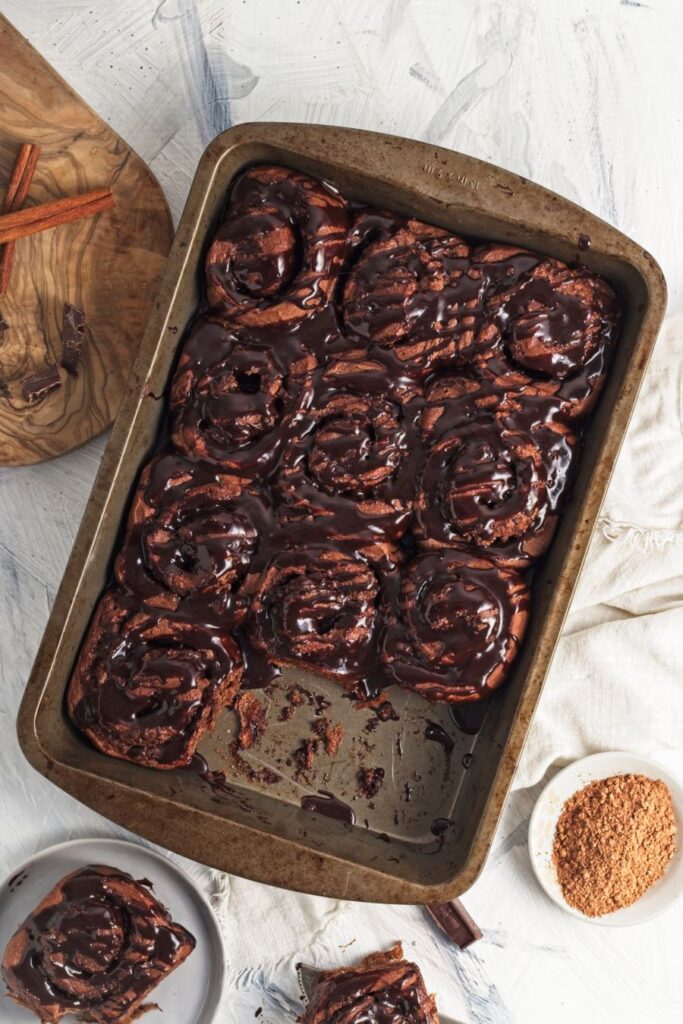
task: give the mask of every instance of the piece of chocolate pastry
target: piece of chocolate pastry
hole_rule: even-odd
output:
[[[212,321],[200,320],[185,343],[171,389],[170,404],[172,441],[176,448],[190,457],[209,460],[246,479],[262,479],[274,465],[294,427],[296,416],[307,400],[308,372],[314,365],[314,358],[302,356],[298,349],[279,341],[266,347],[245,336],[235,334]]]
[[[299,428],[286,447],[273,485],[279,500],[279,518],[281,522],[308,520],[318,527],[323,521],[335,528],[339,537],[367,539],[374,533],[397,539],[406,532],[412,508],[416,475],[422,454],[418,422],[423,402],[415,385],[401,376],[381,352],[355,361],[335,360],[314,374],[312,397],[299,422]]]
[[[351,222],[347,202],[329,185],[292,170],[278,166],[260,165],[248,170],[238,178],[231,190],[224,221],[208,251],[206,260],[207,298],[211,307],[220,312],[227,322],[245,327],[265,327],[288,328],[318,312],[329,302],[346,253],[346,237]]]
[[[427,992],[419,967],[415,964],[404,960],[402,946],[399,942],[386,952],[373,954],[365,958],[357,967],[334,970],[324,973],[314,989],[305,1012],[299,1018],[300,1024],[438,1024],[439,1018],[434,997]]]
[[[145,1006],[145,1000],[159,983],[186,960],[195,947],[195,939],[186,929],[173,922],[166,909],[154,898],[149,883],[135,881],[130,875],[111,867],[93,865],[77,870],[60,881],[33,911],[10,940],[3,957],[2,972],[11,998],[36,1015],[43,1024],[57,1024],[66,1016],[95,1024],[130,1024],[154,1005]]]
[[[529,589],[524,579],[515,572],[498,566],[488,559],[466,551],[442,550],[417,556],[403,569],[400,590],[380,644],[380,657],[389,676],[396,682],[430,700],[456,703],[480,699],[502,684],[517,654],[525,632],[529,610]]]
[[[480,550],[487,558],[507,567],[524,568],[547,550],[557,525],[561,505],[578,449],[578,438],[562,421],[544,417],[544,406],[512,396],[497,394],[495,405],[477,407],[477,393],[463,393],[463,378],[441,378],[429,389],[423,422],[433,441],[421,472],[415,498],[415,532],[423,548],[462,547]]]
[[[121,586],[150,605],[174,610],[209,604],[221,619],[238,623],[246,609],[240,594],[240,584],[249,571],[263,539],[273,529],[273,519],[267,492],[246,486],[238,477],[218,471],[215,466],[170,452],[162,454],[145,467],[139,482],[128,519],[127,532],[115,565],[115,575]]]
[[[584,416],[591,410],[603,386],[619,323],[619,308],[615,293],[606,281],[582,266],[570,267],[558,261],[522,250],[490,245],[478,250],[474,257],[475,264],[489,274],[490,282],[483,320],[471,345],[463,350],[477,372],[503,390],[526,385],[536,386],[559,404],[563,415],[569,418]]]
[[[469,244],[445,230],[412,220],[393,235],[370,244],[351,269],[344,287],[343,298],[344,323],[350,334],[393,352],[406,371],[422,377],[439,366],[457,361],[461,350],[471,345],[481,321],[482,304],[487,278],[481,270],[471,265]]]
[[[252,592],[251,609],[244,625],[249,641],[278,665],[306,666],[341,683],[353,682],[365,677],[375,666],[377,638],[383,618],[387,585],[396,575],[400,554],[389,544],[372,544],[365,549],[340,540],[325,539],[320,530],[310,543],[278,544],[266,569],[245,586]]]
[[[68,712],[74,722],[102,752],[149,767],[169,769],[188,765],[202,736],[214,723],[223,707],[230,704],[238,689],[242,672],[241,653],[231,633],[221,626],[169,610],[149,609],[121,591],[108,591],[101,600],[82,647],[67,693]]]

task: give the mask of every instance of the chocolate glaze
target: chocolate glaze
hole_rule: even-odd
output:
[[[143,471],[128,519],[128,531],[115,565],[115,574],[119,585],[154,606],[177,609],[184,597],[184,611],[194,606],[199,614],[204,614],[209,604],[218,621],[229,619],[237,623],[247,611],[239,588],[256,557],[264,537],[273,529],[273,517],[267,493],[246,487],[238,477],[220,472],[216,467],[201,461],[191,461],[169,451],[150,463]]]
[[[126,1023],[133,1020],[142,1002],[161,979],[186,959],[194,948],[195,940],[186,930],[172,922],[168,914],[143,884],[112,868],[92,865],[73,873],[60,882],[27,919],[9,943],[3,961],[3,975],[13,998],[45,1019],[57,1021],[71,1012],[79,1020]]]
[[[170,415],[156,455],[141,475],[115,570],[118,587],[103,599],[73,677],[68,704],[75,722],[102,750],[160,768],[188,763],[202,734],[237,689],[268,685],[286,665],[302,665],[343,683],[361,704],[396,682],[434,701],[476,702],[502,683],[519,649],[528,616],[528,586],[512,569],[528,570],[549,545],[578,461],[577,424],[593,405],[603,384],[619,321],[618,301],[607,283],[585,269],[508,246],[472,243],[427,224],[348,203],[333,187],[285,168],[255,167],[238,177],[229,194],[226,216],[207,255],[207,303],[188,332],[170,391]],[[139,635],[160,622],[162,654]]]
[[[402,685],[434,700],[457,702],[479,699],[500,684],[508,666],[515,658],[525,631],[528,616],[529,592],[525,581],[513,571],[500,568],[490,561],[464,551],[443,550],[417,558],[408,566],[381,641],[380,656],[389,675]]]
[[[281,167],[259,166],[245,172],[236,182],[231,191],[228,214],[207,254],[207,297],[210,305],[221,311],[227,320],[245,326],[285,327],[297,323],[324,307],[331,297],[344,256],[350,224],[350,212],[347,204],[332,186]]]
[[[445,766],[445,773],[447,775],[454,746],[454,741],[450,735],[439,725],[433,722],[427,722],[424,734],[424,738],[429,741],[435,742],[441,745],[444,751],[446,765]]]
[[[533,398],[528,402],[518,395],[492,395],[487,387],[464,378],[444,377],[428,389],[422,430],[434,439],[424,464],[415,500],[415,531],[423,548],[466,547],[478,549],[493,561],[509,567],[524,568],[547,550],[557,525],[560,502],[571,479],[579,442],[571,429],[557,419],[543,417],[546,409]]]
[[[69,688],[67,706],[73,721],[102,752],[155,768],[173,768],[188,764],[202,735],[211,727],[221,708],[235,696],[242,670],[239,650],[230,632],[174,611],[139,610],[135,599],[121,592],[111,591],[101,601],[82,649]]]
[[[398,944],[389,951],[367,957],[358,967],[327,972],[316,985],[307,1009],[299,1019],[302,1024],[409,1024],[437,1024],[438,1018],[434,1001],[428,994],[418,967],[402,959],[402,947]]]
[[[354,825],[356,820],[355,813],[351,807],[327,791],[319,791],[319,795],[306,795],[301,800],[301,808],[306,811],[323,815],[350,825]]]

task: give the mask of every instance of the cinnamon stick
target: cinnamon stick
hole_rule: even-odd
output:
[[[22,207],[27,197],[41,150],[37,144],[25,143],[19,149],[4,199],[2,207],[3,214],[15,211]],[[10,242],[0,248],[0,294],[5,294],[8,288],[14,252],[14,242]]]
[[[14,241],[85,217],[89,217],[115,206],[115,200],[110,188],[102,188],[93,191],[9,213],[0,216],[0,244]]]

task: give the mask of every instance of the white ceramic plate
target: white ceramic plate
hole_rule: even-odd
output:
[[[654,918],[669,908],[683,893],[683,787],[679,781],[657,762],[649,758],[624,752],[602,752],[579,760],[560,771],[543,790],[533,810],[529,828],[529,848],[533,868],[540,884],[553,901],[574,916],[592,924],[608,926],[623,926],[639,924]],[[552,848],[556,826],[563,806],[567,799],[591,782],[620,774],[640,774],[656,780],[660,779],[670,788],[678,827],[677,850],[663,877],[656,883],[635,903],[630,906],[599,917],[589,917],[570,905],[564,900],[552,861]]]
[[[146,1024],[212,1024],[216,1019],[225,976],[225,952],[218,923],[209,904],[190,878],[166,858],[141,846],[124,841],[105,839],[74,840],[54,846],[37,854],[23,865],[15,869],[0,889],[0,957],[16,929],[56,883],[71,872],[91,864],[101,864],[117,868],[137,878],[147,878],[152,882],[154,895],[170,912],[174,920],[189,930],[197,940],[196,948],[185,962],[159,984],[150,995],[149,1001],[157,1002],[161,1010],[153,1010],[143,1016]],[[0,979],[1,1017],[3,1024],[35,1024],[36,1016],[5,997],[6,992],[4,982]]]

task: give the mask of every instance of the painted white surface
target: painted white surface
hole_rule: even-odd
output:
[[[681,122],[683,4],[676,0],[363,0],[12,0],[0,0],[0,8],[98,112],[132,144],[157,174],[178,217],[201,150],[213,135],[230,124],[248,120],[302,120],[370,128],[426,139],[494,161],[571,197],[637,239],[659,259],[670,286],[670,314],[683,310],[683,134]],[[377,943],[377,935],[411,939],[410,951],[422,962],[447,1014],[481,1024],[679,1024],[683,1016],[683,973],[680,968],[681,909],[634,929],[593,928],[563,913],[547,899],[534,881],[526,846],[526,831],[535,791],[522,791],[510,799],[487,870],[465,900],[486,936],[466,954],[450,954],[418,909],[378,909],[372,914],[346,906],[319,909],[309,900],[306,911],[317,916],[317,947],[331,964],[337,948],[355,938],[349,956]],[[4,698],[0,705],[0,873],[6,873],[45,845],[77,836],[124,834],[38,777],[24,763],[13,734],[16,710],[103,448],[101,439],[51,464],[0,472],[0,670]],[[264,938],[260,962],[233,960],[225,1024],[243,1024],[263,1004],[264,1020],[283,1021],[296,991],[288,960],[273,961]],[[255,894],[250,885],[231,880],[223,887],[234,904]],[[292,916],[299,910],[298,896],[282,901]],[[219,881],[197,871],[209,886]]]

